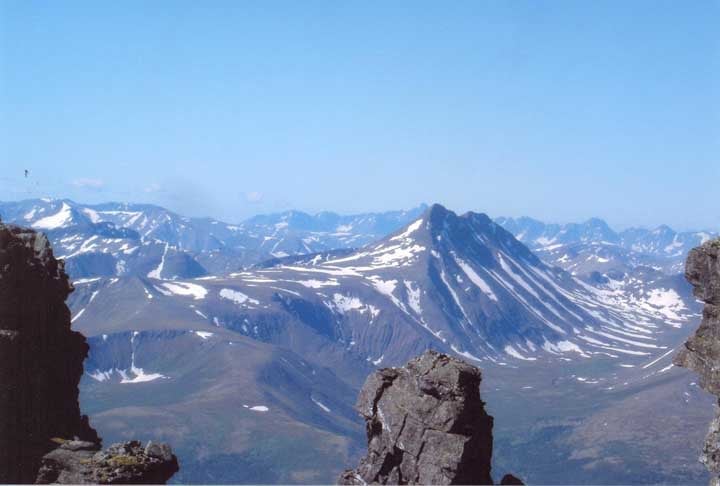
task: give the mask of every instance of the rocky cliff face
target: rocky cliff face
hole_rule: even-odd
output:
[[[100,442],[95,430],[90,427],[86,416],[81,415],[78,403],[78,384],[83,372],[83,362],[89,350],[84,336],[71,330],[70,313],[64,301],[72,289],[61,261],[56,260],[46,237],[33,231],[0,224],[0,483],[34,483],[42,463],[48,462],[42,457],[56,453],[58,448],[69,453],[78,452],[67,448],[67,443],[83,443],[86,450],[92,446],[97,452]],[[173,457],[162,461],[166,466],[166,475],[149,478],[155,482],[167,480],[177,469],[177,460]],[[137,475],[124,477],[125,482],[143,482],[142,468],[135,468]],[[93,478],[76,476],[72,482],[93,482]],[[64,462],[55,460],[54,469],[61,472]],[[62,479],[60,472],[54,477],[46,476],[53,481]]]
[[[0,482],[34,482],[41,456],[58,445],[49,440],[54,437],[80,437],[91,440],[98,440],[95,431],[89,427],[86,417],[81,416],[78,404],[78,383],[83,371],[83,363],[88,347],[83,336],[70,330],[70,312],[63,302],[72,289],[61,263],[54,259],[45,235],[12,227],[0,226]]]
[[[493,418],[486,413],[479,392],[481,374],[478,369],[460,360],[432,351],[428,351],[400,368],[388,368],[379,370],[369,377],[359,395],[357,407],[365,421],[368,440],[368,454],[356,469],[347,471],[339,478],[339,484],[492,484],[491,471]],[[509,474],[501,484],[522,484]]]
[[[714,240],[694,249],[688,255],[685,274],[688,281],[694,286],[694,295],[705,303],[701,324],[693,336],[689,338],[674,360],[674,364],[694,370],[699,374],[700,387],[720,398],[720,240]],[[720,484],[720,408],[718,414],[711,423],[702,455],[700,459],[712,474],[711,484],[716,485]]]

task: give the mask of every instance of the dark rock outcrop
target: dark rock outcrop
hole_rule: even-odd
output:
[[[477,368],[457,359],[432,351],[428,351],[401,367],[381,369],[369,377],[359,395],[357,407],[365,421],[368,440],[368,453],[355,470],[345,471],[338,480],[340,484],[492,484],[491,471],[493,418],[486,413],[479,392],[481,373]],[[517,479],[509,475],[505,479],[512,481]]]
[[[47,239],[44,235],[14,227],[0,225],[0,482],[34,482],[40,458],[56,446],[50,439],[56,437],[80,437],[87,440],[98,440],[95,431],[89,427],[87,418],[81,415],[78,404],[78,384],[83,371],[83,362],[88,350],[84,336],[70,330],[70,312],[63,301],[72,290],[62,263],[54,259]]]
[[[518,478],[511,474],[506,474],[501,480],[500,485],[502,486],[506,485],[507,486],[521,486],[525,484]]]
[[[694,295],[705,303],[702,320],[695,334],[689,338],[674,360],[674,364],[691,369],[699,374],[700,387],[720,398],[720,239],[706,243],[690,252],[687,258],[685,276],[694,288]],[[700,460],[712,474],[711,484],[716,485],[720,484],[720,408],[718,408],[716,417],[711,423]]]
[[[35,483],[41,464],[48,465],[46,459],[88,452],[98,453],[100,442],[96,432],[80,412],[78,401],[78,388],[88,347],[84,336],[71,330],[70,312],[64,301],[73,289],[64,270],[63,262],[56,260],[45,234],[0,223],[0,483]],[[177,469],[177,459],[162,459],[172,471],[165,476],[149,475],[148,482],[161,482],[168,479]],[[82,481],[75,475],[72,482],[98,482],[93,475]],[[51,480],[58,481],[64,477],[61,471]],[[125,479],[136,478],[135,482],[142,482],[142,478],[128,475]],[[54,468],[64,462],[56,460]]]
[[[166,482],[178,469],[177,460],[168,445],[149,442],[144,448],[138,440],[115,444],[102,451],[97,443],[73,440],[65,442],[61,446],[44,456],[37,478],[37,483],[86,484],[158,484]]]

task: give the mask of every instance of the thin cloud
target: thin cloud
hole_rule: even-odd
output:
[[[79,188],[98,190],[102,189],[105,185],[104,181],[100,179],[90,178],[80,178],[72,181],[72,185]]]
[[[260,203],[263,199],[263,193],[255,191],[251,191],[253,192],[249,192],[245,193],[245,198],[247,202],[252,203]]]
[[[146,193],[155,193],[160,191],[161,190],[161,186],[160,185],[156,183],[152,183],[144,189],[145,194]]]

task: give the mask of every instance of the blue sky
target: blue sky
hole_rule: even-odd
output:
[[[551,221],[572,221],[600,215],[616,226],[669,224],[676,227],[720,229],[720,37],[717,33],[719,1],[617,1],[289,2],[212,1],[36,2],[0,1],[0,201],[47,195],[87,202],[118,200],[158,203],[190,215],[210,215],[234,222],[256,213],[290,208],[347,212],[404,208],[438,201],[453,209],[485,211],[491,215],[529,215]]]

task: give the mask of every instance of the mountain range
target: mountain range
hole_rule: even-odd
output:
[[[3,218],[46,230],[76,282],[70,301],[74,328],[89,336],[90,350],[81,387],[83,407],[108,440],[152,436],[172,443],[182,463],[179,482],[328,482],[361,454],[362,426],[352,408],[358,388],[373,368],[398,365],[429,348],[454,354],[485,369],[483,390],[499,423],[508,424],[496,430],[496,447],[505,451],[503,469],[516,471],[533,482],[703,482],[706,474],[693,457],[709,419],[707,400],[688,373],[671,366],[673,352],[691,331],[700,309],[688,286],[668,261],[679,258],[658,241],[633,248],[598,221],[537,230],[533,221],[494,220],[481,213],[456,214],[439,205],[402,212],[342,217],[327,213],[311,216],[296,212],[256,218],[235,226],[209,220],[184,218],[154,206],[107,205],[83,206],[67,201],[26,202],[0,205]],[[546,249],[555,245],[557,250],[611,248],[627,258],[605,268],[578,264],[587,254],[565,259]],[[690,445],[681,454],[677,438],[657,444],[657,434],[670,424]],[[568,466],[562,475],[533,455],[551,452]],[[620,425],[631,415],[634,425]],[[97,271],[106,259],[107,273]]]
[[[51,240],[57,255],[64,258],[71,275],[77,278],[101,276],[152,276],[164,278],[185,278],[233,271],[275,257],[311,253],[333,249],[358,247],[380,238],[410,221],[424,210],[425,205],[410,210],[342,216],[328,212],[311,215],[296,211],[255,217],[236,225],[208,218],[187,218],[157,206],[141,204],[107,203],[96,205],[82,205],[69,200],[37,199],[17,202],[0,202],[0,216],[7,222],[28,226],[46,233]]]
[[[356,248],[378,240],[416,219],[428,207],[424,204],[410,210],[350,215],[323,212],[312,215],[298,211],[256,216],[238,224],[230,224],[209,218],[188,218],[157,206],[142,204],[109,203],[94,205],[79,204],[69,200],[35,199],[16,202],[0,202],[0,215],[8,222],[29,226],[49,234],[59,256],[64,256],[75,277],[145,275],[159,270],[164,278],[183,278],[230,272],[274,258]],[[545,261],[581,276],[590,276],[593,272],[610,273],[646,266],[668,274],[681,273],[684,256],[693,247],[719,234],[712,231],[677,232],[664,225],[654,229],[631,228],[616,233],[602,219],[592,218],[583,223],[549,224],[527,217],[517,218],[500,218],[494,220]]]
[[[598,218],[592,218],[583,223],[557,224],[549,224],[527,217],[520,218],[497,218],[497,222],[515,235],[517,239],[525,244],[548,262],[577,274],[589,274],[593,272],[604,272],[621,271],[640,266],[647,266],[671,274],[682,273],[685,257],[691,249],[719,235],[715,231],[699,231],[677,232],[666,225],[662,225],[654,229],[630,228],[617,232],[611,229],[606,222]]]

